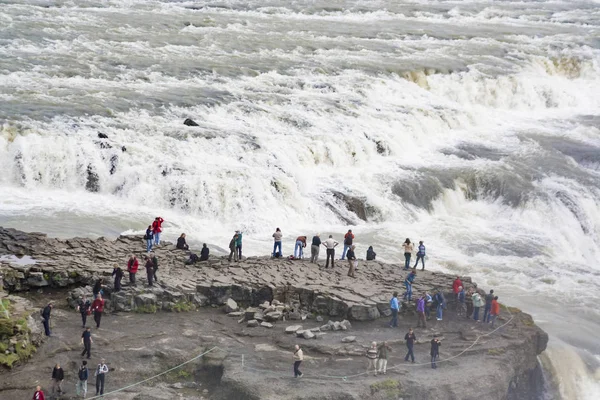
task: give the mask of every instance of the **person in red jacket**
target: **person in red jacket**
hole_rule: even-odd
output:
[[[135,255],[131,255],[127,265],[127,270],[129,273],[129,277],[130,285],[132,286],[136,286],[136,275],[139,265],[138,261]]]
[[[99,328],[104,307],[105,301],[106,300],[102,299],[102,295],[98,294],[97,298],[92,302],[92,309],[94,313],[94,319],[98,328]]]
[[[44,392],[42,390],[41,386],[38,385],[36,388],[36,391],[33,396],[32,400],[45,400]]]
[[[499,316],[500,310],[500,306],[497,300],[498,300],[498,296],[495,296],[493,300],[492,299],[490,314],[490,323],[493,329],[494,323],[498,316]]]
[[[160,217],[156,217],[153,223],[152,224],[152,229],[154,237],[155,245],[159,245],[160,239],[160,235],[162,231],[161,225],[162,226],[163,221],[165,220]]]
[[[460,288],[463,287],[462,281],[461,281],[459,276],[457,276],[453,283],[453,292],[455,296],[455,301],[458,302],[458,297],[461,290]],[[458,310],[458,305],[457,308]]]

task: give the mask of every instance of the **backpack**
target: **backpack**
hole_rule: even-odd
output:
[[[82,367],[84,368],[80,368],[79,373],[78,372],[79,379],[83,381],[88,379],[88,371],[87,367]]]
[[[275,254],[275,258],[280,258],[281,257],[281,253],[280,252],[276,252]]]

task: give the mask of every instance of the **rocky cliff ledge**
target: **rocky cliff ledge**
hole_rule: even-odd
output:
[[[49,238],[45,235],[0,228],[0,255],[28,257],[27,262],[17,263],[5,257],[0,259],[0,272],[4,277],[4,289],[14,294],[34,289],[64,288],[69,302],[88,291],[97,278],[104,277],[108,309],[117,312],[155,313],[161,311],[185,312],[194,310],[235,336],[235,343],[213,339],[206,341],[198,334],[197,340],[206,346],[217,343],[224,354],[215,358],[218,365],[219,389],[205,399],[397,399],[401,398],[438,399],[534,399],[542,393],[541,372],[536,356],[545,350],[548,336],[533,323],[530,316],[518,310],[504,307],[499,324],[507,324],[493,333],[488,326],[457,318],[451,307],[442,321],[429,321],[428,329],[416,329],[418,365],[404,364],[404,333],[407,328],[416,324],[413,304],[404,304],[400,330],[387,328],[388,302],[393,291],[403,292],[402,281],[405,274],[398,265],[360,261],[356,280],[346,276],[347,265],[341,261],[332,271],[304,261],[273,260],[266,258],[247,258],[238,263],[214,255],[209,261],[185,266],[188,253],[175,249],[171,244],[163,244],[154,251],[159,259],[158,286],[147,288],[142,259],[144,244],[140,236],[122,236],[116,240],[76,238],[67,240]],[[389,342],[394,349],[387,377],[353,376],[364,371],[364,352],[372,340]],[[115,262],[124,269],[128,256],[134,252],[140,260],[137,287],[129,287],[125,277],[122,292],[114,293],[110,276]],[[441,288],[449,293],[454,277],[430,271],[418,271],[414,293]],[[300,381],[290,378],[290,350],[296,342],[303,346],[307,357],[303,365],[307,376]],[[433,371],[428,366],[429,341],[434,334],[443,338],[440,369]],[[172,317],[146,316],[138,314],[136,318],[152,319],[153,323]],[[177,334],[173,325],[165,325],[164,330]],[[240,363],[240,354],[247,354],[245,365]],[[163,342],[145,344],[159,349]],[[462,278],[468,288],[472,283],[469,278]],[[163,350],[161,358],[168,357]]]

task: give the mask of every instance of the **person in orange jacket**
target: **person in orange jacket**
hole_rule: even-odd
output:
[[[127,265],[127,270],[129,273],[129,277],[130,285],[132,286],[136,286],[136,274],[139,267],[139,263],[135,255],[131,255]]]
[[[498,300],[498,296],[495,296],[493,300],[492,299],[490,314],[490,323],[493,329],[494,323],[498,316],[499,316],[500,310],[500,306],[497,300]]]

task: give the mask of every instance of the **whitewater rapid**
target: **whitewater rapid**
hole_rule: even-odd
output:
[[[382,260],[394,261],[400,258],[399,243],[406,237],[427,242],[429,268],[470,276],[485,287],[494,288],[502,301],[529,312],[552,337],[544,365],[560,392],[547,394],[548,398],[600,399],[600,311],[600,89],[600,4],[596,1],[415,1],[374,0],[284,1],[0,0],[0,225],[45,232],[58,236],[116,236],[122,233],[140,233],[157,214],[165,218],[165,238],[173,240],[184,231],[192,244],[208,243],[215,252],[226,247],[234,229],[243,229],[246,255],[268,254],[275,226],[284,232],[284,252],[292,252],[293,239],[300,234],[342,235],[351,225],[361,254],[372,244]],[[366,221],[350,209],[343,198],[353,197],[364,206]],[[183,126],[185,118],[192,118],[199,127]]]

